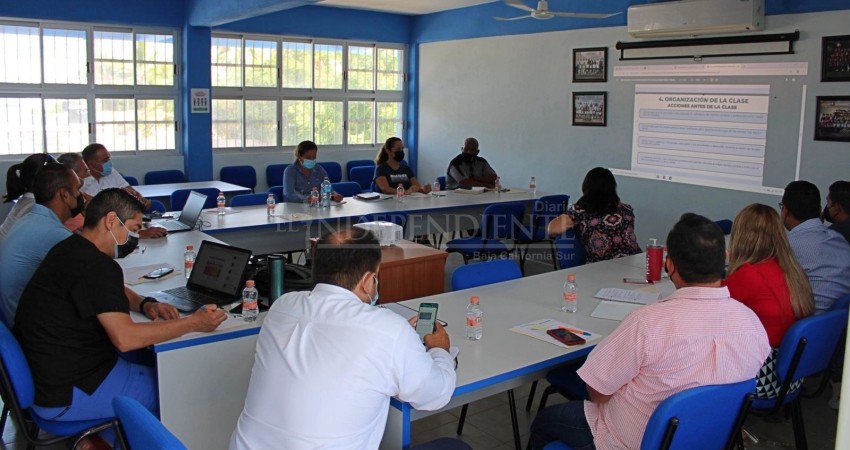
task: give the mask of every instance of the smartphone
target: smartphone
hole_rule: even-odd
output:
[[[580,345],[586,343],[585,339],[567,330],[560,328],[553,329],[547,330],[547,334],[568,346]]]
[[[157,279],[169,274],[175,270],[171,267],[161,267],[150,272],[142,276],[147,279]]]
[[[418,318],[416,326],[416,331],[419,335],[421,340],[424,342],[424,336],[432,333],[434,330],[438,309],[438,303],[421,303],[418,312]]]
[[[653,284],[653,282],[647,280],[642,278],[623,278],[623,283],[636,284]]]

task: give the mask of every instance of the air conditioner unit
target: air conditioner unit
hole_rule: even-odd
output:
[[[764,0],[684,0],[629,6],[628,11],[628,32],[635,38],[648,38],[750,32],[764,30]]]

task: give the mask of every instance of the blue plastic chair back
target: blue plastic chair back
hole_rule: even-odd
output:
[[[648,421],[641,444],[641,449],[649,450],[664,449],[686,450],[702,448],[707,449],[723,449],[740,435],[740,429],[756,386],[755,378],[736,383],[694,387],[670,396],[658,405]]]
[[[4,324],[0,324],[0,356],[10,379],[11,383],[10,387],[17,399],[18,406],[22,409],[27,410],[33,405],[35,392],[33,380],[28,363],[19,344],[8,328]],[[3,399],[7,401],[11,401],[11,399]]]
[[[271,164],[266,167],[266,175],[267,185],[271,187],[276,186],[283,186],[283,174],[287,166],[291,164]]]
[[[482,215],[481,231],[482,231],[481,237],[485,239],[513,239],[520,235],[520,231],[523,226],[522,221],[524,217],[525,207],[523,203],[517,202],[494,204],[486,207]]]
[[[164,203],[158,200],[150,199],[150,207],[144,213],[149,214],[155,211],[161,213],[166,213],[166,208]]]
[[[265,205],[268,197],[268,192],[264,193],[244,194],[237,195],[232,198],[230,202],[230,207],[246,206],[261,205]]]
[[[794,380],[816,374],[829,368],[833,354],[843,334],[847,327],[848,317],[847,311],[839,309],[801,319],[796,322],[788,329],[779,347],[776,364],[776,371],[781,380],[784,380],[790,375]],[[791,374],[792,364],[801,342],[804,346],[795,369]]]
[[[393,212],[377,213],[372,213],[364,215],[359,218],[357,223],[380,221],[390,222],[398,225],[405,229],[407,224],[408,216],[406,212],[402,211],[397,211]]]
[[[130,176],[124,176],[122,175],[126,182],[127,181],[128,182],[130,186],[137,186],[140,184],[139,183],[136,177]]]
[[[530,217],[530,228],[526,236],[526,240],[543,240],[548,238],[547,228],[550,221],[563,214],[567,211],[570,196],[565,194],[558,194],[556,195],[550,195],[541,197],[534,202],[532,211]]]
[[[112,401],[113,409],[120,422],[124,437],[130,450],[144,450],[148,449],[167,450],[186,450],[186,446],[181,443],[155,416],[137,401],[125,396],[116,396]]]
[[[342,169],[340,163],[329,161],[331,162],[323,162],[317,163],[324,168],[328,175],[329,180],[333,183],[342,181]]]
[[[283,201],[283,186],[281,185],[276,185],[278,186],[273,186],[268,189],[268,192],[271,193],[275,194],[276,199],[278,202]]]
[[[340,194],[344,197],[352,197],[362,192],[361,184],[351,181],[342,182],[332,183],[332,189],[336,192]]]
[[[186,202],[191,191],[195,191],[203,194],[207,196],[203,208],[216,208],[216,200],[219,190],[212,188],[199,188],[197,189],[181,189],[173,191],[170,198],[170,205],[172,210],[177,211],[182,210]]]
[[[349,181],[354,181],[350,175],[352,169],[356,167],[370,167],[374,169],[376,165],[373,160],[351,160],[346,163],[346,167],[345,171],[349,176]]]
[[[439,176],[435,179],[437,179],[440,185],[441,192],[442,190],[443,192],[446,188],[446,176]]]
[[[157,171],[151,171],[146,173],[144,178],[146,185],[159,184],[182,183],[186,181],[183,171],[178,170],[161,170]]]
[[[733,221],[729,219],[721,219],[714,222],[721,228],[722,232],[723,230],[724,235],[729,235],[731,232]]]
[[[586,264],[586,257],[584,245],[579,236],[573,228],[566,232],[555,239],[555,246],[558,262],[559,269],[565,269]]]
[[[375,181],[373,179],[370,184],[370,191],[373,192],[381,193],[382,192]]]
[[[222,167],[220,170],[220,180],[224,182],[233,184],[250,189],[253,193],[257,183],[257,178],[256,171],[253,166],[245,165],[233,166]]]
[[[470,264],[457,267],[452,274],[451,283],[453,291],[522,278],[522,274],[519,266],[515,261],[508,259],[502,259]]]
[[[362,166],[352,167],[349,171],[349,180],[357,183],[361,186],[361,190],[369,190],[374,178],[375,167],[374,164],[371,166]]]

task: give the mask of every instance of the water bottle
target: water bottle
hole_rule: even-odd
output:
[[[242,317],[245,322],[252,322],[256,321],[259,312],[258,307],[258,292],[255,286],[254,280],[246,280],[246,286],[242,292]]]
[[[219,192],[217,197],[216,199],[217,207],[217,211],[218,215],[225,215],[226,213],[226,199],[223,193],[224,192]]]
[[[575,274],[568,274],[563,287],[563,302],[561,308],[562,312],[574,313],[577,312],[578,294]]]
[[[481,340],[483,333],[483,312],[478,304],[480,300],[478,296],[472,296],[466,310],[466,320],[467,338],[470,340]]]
[[[329,208],[331,204],[332,188],[331,184],[328,178],[329,177],[325,177],[321,184],[321,206],[324,208]]]
[[[403,202],[405,194],[405,192],[404,188],[402,184],[399,184],[396,189],[396,198],[397,202]]]
[[[500,177],[497,176],[494,183],[494,188],[496,192],[502,192],[503,188],[502,186]]]
[[[530,190],[532,194],[536,194],[537,188],[536,178],[533,175],[530,180],[529,186],[529,190]]]
[[[310,197],[309,200],[310,207],[318,207],[319,205],[319,194],[318,189],[317,187],[313,187],[311,191]]]
[[[193,245],[187,245],[186,250],[184,254],[184,270],[185,278],[189,279],[191,272],[193,268],[196,257],[196,254],[194,250]]]
[[[435,179],[432,185],[432,192],[434,192],[435,193],[440,191],[440,183],[438,179]]]
[[[269,193],[266,201],[267,211],[267,216],[272,218],[275,214],[275,209],[276,203],[275,198],[273,193]]]

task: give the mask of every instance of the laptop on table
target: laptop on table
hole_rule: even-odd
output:
[[[239,299],[251,254],[250,250],[239,248],[204,240],[201,244],[192,271],[185,287],[180,287],[147,294],[161,302],[170,304],[182,312],[193,312],[205,304],[228,305]]]
[[[206,201],[207,195],[195,191],[191,191],[178,218],[166,220],[157,220],[152,223],[156,226],[164,227],[170,233],[188,231],[193,230],[203,209],[204,205]]]

